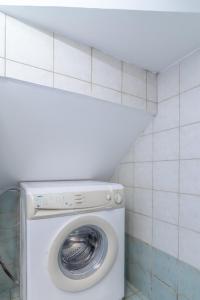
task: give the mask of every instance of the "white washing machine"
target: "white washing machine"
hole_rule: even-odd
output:
[[[123,187],[118,184],[82,181],[70,182],[61,182],[31,182],[21,183],[21,265],[21,300],[116,300],[124,298],[124,202]]]

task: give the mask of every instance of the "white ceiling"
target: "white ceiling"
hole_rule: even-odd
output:
[[[0,10],[4,11],[11,15],[40,27],[71,38],[75,40],[92,46],[125,61],[136,64],[146,69],[156,72],[164,69],[190,52],[200,47],[200,14],[196,13],[155,12],[148,11],[114,10],[56,7],[46,7],[0,6]]]

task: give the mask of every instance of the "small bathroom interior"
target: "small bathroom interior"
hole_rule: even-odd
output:
[[[49,1],[41,0],[39,5],[22,1],[15,5],[9,1],[0,1],[0,287],[0,300],[94,300],[200,300],[200,3],[193,1],[123,1]],[[81,182],[86,180],[90,182],[105,182],[109,188],[123,189],[121,196],[105,214],[110,214],[108,220],[117,234],[119,250],[114,249],[116,262],[110,263],[104,253],[100,270],[109,264],[108,269],[97,283],[95,270],[88,272],[85,266],[87,288],[81,290],[81,276],[75,267],[69,275],[73,287],[57,289],[49,278],[49,290],[41,287],[48,286],[47,263],[38,257],[39,246],[49,233],[54,222],[63,217],[27,220],[27,234],[31,232],[31,221],[38,224],[33,234],[36,244],[33,253],[28,245],[27,252],[27,270],[22,262],[21,246],[25,241],[20,230],[21,219],[20,182]],[[114,223],[117,204],[124,208],[124,219]],[[32,258],[36,269],[41,262],[41,271],[34,279],[29,269]],[[98,239],[93,226],[90,230],[90,238]],[[27,279],[27,288],[22,285],[20,272]],[[108,238],[107,244],[108,252],[114,247]],[[49,228],[45,235],[42,226]],[[75,292],[77,282],[80,287],[79,291]],[[65,217],[68,219],[78,217],[73,215]],[[66,257],[65,263],[72,267]],[[117,295],[118,288],[124,292]],[[99,235],[105,235],[101,229]],[[119,265],[115,272],[111,270]],[[34,257],[28,256],[29,251]]]

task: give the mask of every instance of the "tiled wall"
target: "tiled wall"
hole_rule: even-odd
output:
[[[66,38],[60,37],[55,34],[42,31],[21,22],[15,19],[0,13],[0,76],[5,76],[61,89],[93,96],[104,100],[122,104],[155,113],[156,111],[156,75],[152,73],[127,63],[105,54],[98,50],[85,45],[82,45]]]
[[[126,276],[129,282],[130,282],[139,289],[146,298],[150,300],[200,300],[200,273],[197,269],[162,251],[150,246],[149,244],[145,243],[140,240],[127,235],[126,244]]]
[[[19,216],[18,212],[19,208],[16,193],[14,192],[9,192],[0,198],[0,256],[3,261],[6,265],[10,272],[17,278],[19,277],[19,233]],[[3,300],[11,300],[9,299],[15,300],[19,293],[19,290],[15,286],[11,280],[6,276],[1,267],[0,268],[0,299]]]
[[[120,165],[114,178],[126,186],[127,203],[126,220],[126,230],[129,235],[149,245],[166,253],[172,257],[193,267],[200,271],[200,157],[200,50],[158,75],[158,113],[151,124],[137,141],[134,147]],[[189,300],[200,299],[200,290],[197,298],[189,297]],[[188,285],[192,283],[188,274]],[[166,298],[170,300],[175,298]]]
[[[122,104],[155,113],[157,108],[156,97],[156,75],[152,73],[114,58],[88,46],[81,45],[71,40],[34,28],[15,19],[0,13],[0,76],[4,76],[38,84],[93,96],[104,100]],[[17,216],[16,211],[16,205],[17,201],[14,194],[10,194],[0,200],[0,254],[14,273],[18,271],[16,267],[18,254],[17,249],[17,243],[18,239],[16,221]],[[18,290],[13,288],[12,282],[6,277],[0,267],[0,299],[6,300],[17,298]]]

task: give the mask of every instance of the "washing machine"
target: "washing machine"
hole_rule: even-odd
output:
[[[21,266],[20,286],[21,294],[21,300],[114,300],[121,300],[124,296],[124,223],[125,219],[123,185],[90,181],[62,182],[27,182],[21,183],[20,209],[21,213],[21,244],[20,248]]]

